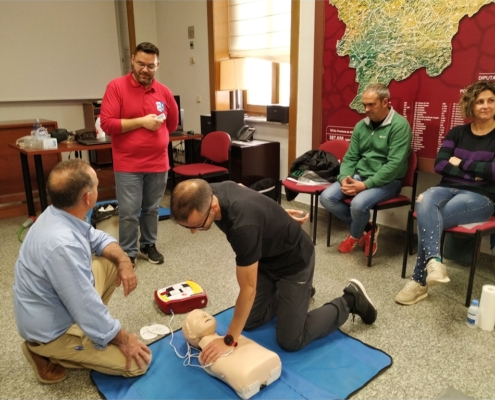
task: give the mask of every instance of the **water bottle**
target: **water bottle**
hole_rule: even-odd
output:
[[[41,127],[41,125],[39,119],[40,118],[36,118],[34,123],[33,128],[31,132],[31,135],[34,136],[36,135],[36,132],[39,127]]]
[[[43,148],[43,140],[49,138],[50,138],[50,136],[46,128],[42,126],[38,119],[36,119],[35,127],[36,129],[34,134],[35,140],[35,145],[32,147],[39,148]]]
[[[97,117],[96,121],[95,122],[95,126],[96,136],[97,140],[105,140],[105,136],[106,136],[105,132],[102,130],[101,126],[100,117]]]
[[[468,307],[466,322],[467,326],[471,328],[476,328],[477,326],[478,320],[479,302],[477,299],[473,299],[469,308]]]

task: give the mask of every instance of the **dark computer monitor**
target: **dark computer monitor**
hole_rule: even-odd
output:
[[[234,141],[237,133],[244,125],[244,110],[211,110],[211,127],[212,131],[224,131],[228,133]]]
[[[175,102],[177,103],[178,111],[178,124],[177,131],[181,131],[183,130],[183,126],[182,115],[180,104],[180,96],[178,95],[174,95]]]

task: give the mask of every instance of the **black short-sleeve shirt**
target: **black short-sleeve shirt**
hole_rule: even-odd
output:
[[[214,222],[226,235],[236,255],[236,262],[238,266],[248,266],[258,261],[260,270],[267,270],[278,276],[289,276],[304,269],[313,253],[314,249],[313,243],[308,235],[296,221],[278,204],[268,197],[254,190],[237,184],[231,181],[211,184],[212,192],[218,199],[221,209],[222,219]]]

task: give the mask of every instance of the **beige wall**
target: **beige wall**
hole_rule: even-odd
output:
[[[170,88],[174,94],[180,95],[181,106],[184,110],[184,129],[200,132],[200,115],[210,113],[209,88],[207,17],[206,0],[190,0],[186,1],[156,1],[156,11],[157,45],[160,49],[160,59],[159,80]],[[188,34],[188,26],[194,26],[195,33],[194,44],[194,49],[190,49]],[[192,56],[195,63],[190,62]]]
[[[0,121],[21,120],[32,119],[34,123],[35,118],[40,118],[57,121],[59,128],[64,128],[70,131],[84,128],[84,123],[82,102],[78,101],[48,101],[44,102],[26,102],[4,103],[0,103]]]
[[[134,1],[133,4],[136,39],[136,45],[143,42],[150,42],[157,45],[157,18],[155,18],[156,14],[156,1]]]

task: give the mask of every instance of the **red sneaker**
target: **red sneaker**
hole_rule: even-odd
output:
[[[363,237],[364,239],[364,249],[366,257],[370,256],[369,255],[370,249],[371,236],[372,230],[366,232]],[[377,248],[377,240],[379,233],[379,227],[377,226],[373,229],[375,229],[374,239],[372,255],[376,254]]]
[[[348,235],[340,244],[338,247],[339,252],[343,253],[347,253],[353,251],[356,246],[360,241],[361,243],[361,239],[355,239]]]

